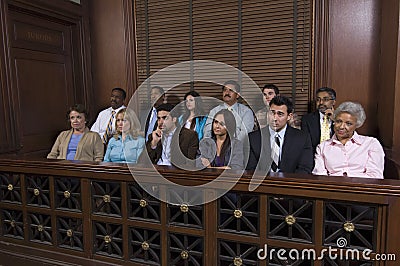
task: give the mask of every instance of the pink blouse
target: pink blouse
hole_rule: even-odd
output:
[[[325,141],[317,146],[315,157],[315,166],[312,173],[317,175],[340,176],[374,178],[383,179],[384,161],[384,152],[382,146],[376,138],[359,135],[355,131],[353,137],[344,145],[339,141],[337,139],[335,134],[331,139]]]

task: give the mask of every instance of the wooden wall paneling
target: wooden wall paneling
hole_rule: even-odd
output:
[[[14,125],[15,117],[10,100],[11,96],[11,83],[10,74],[11,72],[9,62],[8,38],[7,33],[7,5],[5,0],[0,0],[0,71],[0,125],[2,125],[0,128],[0,153],[14,152],[17,148],[17,141],[15,133],[15,129]]]
[[[363,127],[358,130],[360,133],[370,135],[377,135],[378,127],[377,107],[378,105],[377,96],[379,65],[380,43],[379,39],[380,21],[380,5],[382,1],[377,0],[355,1],[348,1],[334,0],[329,2],[329,14],[330,48],[331,58],[329,64],[329,73],[332,87],[337,91],[337,104],[346,101],[356,101],[361,103],[365,109],[367,115],[367,119]]]
[[[399,51],[400,47],[399,42],[399,11],[400,5],[397,0],[382,1],[382,13],[381,17],[382,23],[380,39],[381,43],[381,48],[379,81],[378,106],[378,112],[380,117],[384,117],[386,119],[378,119],[379,133],[385,147],[392,148],[397,140],[396,140],[395,136],[400,134],[399,129],[395,135],[395,127],[399,128],[399,123],[395,114],[398,114],[400,106],[399,101],[400,92],[399,67]],[[397,145],[397,150],[399,150],[400,145]]]
[[[88,0],[82,0],[82,9],[85,13],[82,15],[72,15],[72,22],[69,27],[71,28],[72,48],[73,71],[74,85],[75,103],[82,103],[87,107],[89,114],[93,121],[94,112],[93,109],[93,93],[92,84],[91,61],[90,35],[89,28],[88,4]]]
[[[66,128],[65,117],[66,110],[74,101],[72,68],[71,37],[70,27],[64,25],[17,12],[11,11],[9,30],[11,38],[11,59],[13,70],[13,100],[17,116],[17,124],[21,153],[27,153],[42,150],[48,150],[51,146],[60,130]]]
[[[33,0],[10,0],[2,2],[2,15],[8,17],[2,21],[3,34],[10,40],[7,44],[10,54],[9,59],[4,60],[10,64],[10,70],[7,77],[13,81],[8,84],[9,96],[9,101],[12,102],[9,118],[16,129],[12,133],[16,139],[15,149],[21,154],[32,153],[43,156],[49,151],[57,135],[60,131],[70,127],[66,121],[66,112],[69,106],[76,103],[84,103],[89,110],[92,102],[91,95],[91,71],[88,28],[87,1],[83,0],[81,5],[67,1]],[[1,88],[4,97],[5,89]]]
[[[94,115],[96,116],[101,110],[110,106],[110,101],[111,89],[115,87],[120,87],[127,90],[127,70],[125,38],[125,27],[123,18],[124,14],[124,6],[122,0],[116,0],[112,1],[106,0],[89,0],[90,27],[91,44],[92,60],[92,71],[94,99]]]
[[[315,93],[317,89],[321,87],[330,86],[328,63],[329,63],[329,39],[330,35],[329,28],[329,4],[324,0],[322,1],[315,1],[315,10],[314,17],[315,22],[313,28],[313,35],[314,41],[313,45],[312,54],[313,62],[312,63],[315,70],[312,74],[311,90],[310,97],[309,101],[310,101],[309,111],[315,111]]]

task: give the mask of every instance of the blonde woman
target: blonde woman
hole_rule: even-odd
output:
[[[109,141],[104,159],[105,162],[121,162],[136,163],[144,147],[145,141],[144,137],[140,133],[140,124],[138,119],[136,115],[132,110],[128,109],[121,109],[116,116],[116,129],[117,133]]]

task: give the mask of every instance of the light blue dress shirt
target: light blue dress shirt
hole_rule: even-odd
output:
[[[145,138],[140,136],[136,139],[129,135],[128,135],[124,141],[122,141],[122,137],[118,135],[118,139],[112,138],[109,141],[104,159],[105,162],[121,162],[136,163],[140,155],[144,148],[145,142]]]

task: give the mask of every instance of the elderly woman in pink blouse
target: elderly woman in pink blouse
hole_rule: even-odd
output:
[[[363,125],[366,118],[365,112],[363,108],[359,103],[349,102],[344,102],[335,110],[333,115],[334,123],[334,134],[332,138],[318,145],[315,157],[315,167],[312,173],[318,175],[341,176],[375,178],[382,179],[384,167],[384,152],[382,147],[378,140],[372,137],[359,135],[355,130]]]

